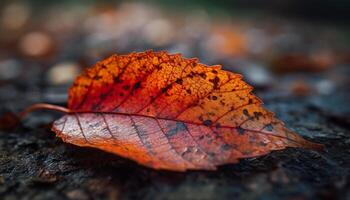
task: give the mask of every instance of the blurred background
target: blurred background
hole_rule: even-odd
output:
[[[220,167],[218,171],[210,172],[173,173],[151,170],[115,156],[95,150],[80,148],[65,144],[51,133],[49,123],[60,115],[45,111],[28,116],[19,128],[13,131],[0,131],[0,199],[105,199],[231,199],[235,196],[244,199],[350,199],[350,180],[350,97],[350,0],[227,0],[215,1],[175,0],[131,1],[92,0],[78,1],[62,0],[58,1],[38,0],[32,1],[0,0],[0,114],[9,111],[18,112],[30,104],[41,102],[66,105],[67,91],[75,77],[97,61],[114,54],[125,54],[136,51],[155,50],[165,50],[171,53],[181,53],[186,57],[198,57],[201,62],[209,65],[221,64],[224,69],[243,74],[244,80],[254,86],[254,93],[264,101],[266,107],[276,113],[278,118],[286,122],[287,127],[309,139],[326,145],[326,151],[321,153],[299,149],[290,149],[254,159],[246,159],[237,164]]]
[[[169,0],[131,1],[90,0],[86,1],[47,1],[43,0],[29,1],[3,0],[0,4],[0,98],[10,104],[4,107],[11,107],[14,100],[27,93],[30,98],[27,103],[40,101],[65,104],[66,98],[66,90],[73,80],[84,68],[92,65],[97,61],[116,53],[121,54],[151,49],[156,50],[166,50],[172,53],[181,53],[187,57],[198,57],[203,64],[221,64],[226,69],[243,74],[246,80],[256,88],[257,92],[271,89],[274,93],[279,92],[288,95],[310,95],[314,94],[329,95],[339,88],[347,86],[348,75],[350,59],[349,1],[341,0],[296,1],[290,0],[283,1],[271,0],[265,1],[255,0],[247,1],[241,0],[227,1],[173,1]]]

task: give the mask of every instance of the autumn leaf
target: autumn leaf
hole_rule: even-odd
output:
[[[29,108],[24,113],[40,108],[56,109],[68,113],[54,122],[52,129],[63,141],[80,146],[93,147],[125,157],[152,168],[179,171],[194,169],[214,170],[217,166],[230,163],[237,163],[239,159],[259,156],[288,147],[298,147],[316,149],[321,149],[322,145],[307,141],[295,133],[287,129],[281,121],[275,118],[273,113],[263,108],[259,99],[251,93],[253,88],[242,80],[241,75],[222,70],[220,66],[209,66],[199,63],[197,59],[185,59],[180,54],[170,55],[165,52],[155,52],[150,51],[141,53],[132,53],[128,55],[114,55],[100,62],[77,77],[69,92],[68,109],[52,105],[40,104]]]

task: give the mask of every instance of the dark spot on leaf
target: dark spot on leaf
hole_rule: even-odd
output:
[[[186,92],[190,94],[192,94],[192,91],[189,89],[187,89]]]
[[[165,93],[168,89],[168,85],[167,87],[165,87],[161,89],[161,93]]]
[[[182,83],[183,85],[183,79],[180,78],[176,80],[176,83],[181,85]]]
[[[161,89],[161,93],[163,93],[163,94],[167,92],[172,86],[171,84],[169,85],[168,85]]]
[[[257,137],[253,135],[254,136],[250,136],[249,139],[251,142],[255,142],[257,139]]]
[[[152,150],[153,148],[150,141],[149,140],[147,132],[147,130],[145,130],[140,126],[136,125],[136,124],[133,120],[133,124],[132,125],[140,138],[142,142],[150,152],[151,153],[155,153]]]
[[[217,155],[213,152],[209,152],[208,155],[210,157],[215,157]]]
[[[222,152],[223,151],[226,151],[232,149],[232,145],[227,144],[223,144],[221,147]]]
[[[239,127],[237,127],[237,132],[241,135],[243,135],[245,131],[243,128]]]
[[[136,83],[133,88],[135,90],[141,87],[141,81],[140,81]]]
[[[104,100],[106,98],[107,94],[105,93],[101,93],[99,96],[100,101],[101,100]]]
[[[176,135],[178,132],[182,131],[187,130],[187,127],[184,123],[180,122],[176,122],[176,123],[175,127],[170,130],[165,134],[169,137]]]
[[[119,96],[123,97],[124,95],[125,94],[121,92],[119,95]]]
[[[224,106],[225,104],[226,103],[222,100],[220,100],[220,104]]]
[[[128,85],[124,85],[122,88],[125,90],[129,90],[130,86]]]
[[[212,73],[217,74],[218,72],[216,70],[212,70]]]
[[[250,116],[247,109],[243,109],[243,114],[249,117]]]
[[[217,100],[218,99],[217,96],[212,96],[213,101],[214,100]]]
[[[215,127],[217,128],[221,128],[221,124],[219,123],[217,123]]]
[[[220,78],[218,78],[217,75],[214,79],[208,80],[214,84],[214,86],[212,87],[217,88],[218,86],[219,81],[220,83]]]
[[[199,74],[203,79],[206,79],[207,75],[203,72]]]
[[[207,120],[203,121],[203,124],[207,126],[209,126],[213,123],[212,122],[211,120]]]
[[[262,114],[261,112],[254,112],[254,116],[258,121],[259,119],[259,117],[263,115]]]
[[[121,83],[123,81],[121,80],[120,80],[118,76],[114,78],[114,82],[117,83]]]
[[[204,120],[202,115],[197,118],[201,121],[203,121]]]
[[[94,80],[98,80],[102,79],[102,76],[98,75],[94,77]]]
[[[204,139],[204,135],[202,135],[199,137],[199,141],[200,140]]]
[[[267,124],[266,126],[266,130],[271,131],[273,130],[273,126],[271,124]]]
[[[99,104],[98,103],[94,103],[92,106],[92,110],[97,110],[99,108]]]

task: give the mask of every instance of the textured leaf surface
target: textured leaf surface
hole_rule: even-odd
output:
[[[282,122],[275,118],[272,113],[261,107],[262,102],[251,93],[252,87],[243,81],[240,75],[223,70],[218,66],[209,66],[199,63],[197,59],[185,59],[180,54],[170,55],[165,52],[134,53],[127,55],[114,55],[98,63],[76,79],[69,92],[68,108],[73,112],[55,121],[53,128],[57,135],[67,142],[80,146],[88,146],[97,148],[120,155],[152,168],[182,171],[189,169],[214,169],[219,165],[238,162],[239,158],[253,157],[266,154],[273,150],[283,149],[287,147],[319,148],[321,145],[309,142],[287,129]]]

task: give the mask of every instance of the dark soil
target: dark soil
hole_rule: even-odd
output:
[[[267,107],[276,113],[279,118],[286,122],[286,125],[310,140],[324,144],[326,148],[324,152],[318,152],[300,149],[288,149],[276,152],[257,158],[241,160],[239,164],[228,165],[220,167],[217,171],[192,171],[185,173],[177,173],[166,171],[157,171],[143,167],[125,159],[95,149],[81,148],[64,143],[50,131],[50,122],[60,115],[49,112],[37,112],[32,114],[24,120],[22,124],[13,131],[0,131],[0,197],[7,200],[18,199],[152,199],[350,199],[350,193],[350,140],[349,95],[346,84],[342,82],[331,95],[320,95],[310,94],[302,97],[284,93],[274,89],[257,90],[257,94],[263,99]],[[58,95],[64,94],[64,89],[52,87],[45,87],[38,82],[27,85],[20,83],[5,84],[1,88],[1,107],[2,113],[8,110],[19,111],[32,102],[45,101],[48,92]],[[324,76],[328,76],[329,72],[316,77],[307,75],[309,81],[320,79]],[[279,84],[287,82],[293,75],[279,77]],[[349,76],[347,67],[344,72]]]

